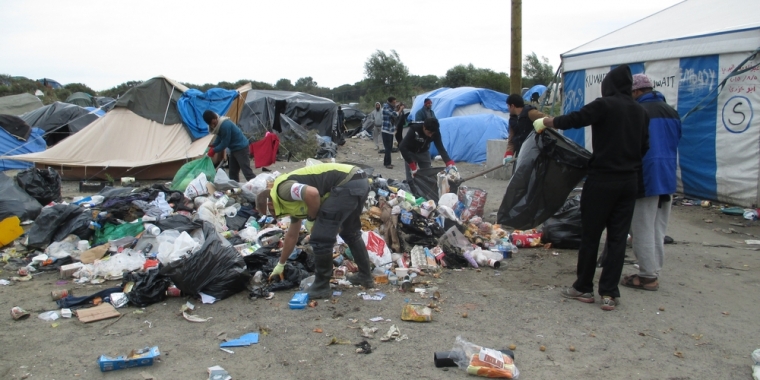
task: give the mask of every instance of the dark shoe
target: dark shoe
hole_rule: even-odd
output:
[[[381,149],[377,152],[380,153],[385,153],[385,149]]]
[[[389,169],[393,169],[394,168],[393,165],[385,165],[385,168]]]
[[[562,289],[560,293],[562,297],[571,299],[575,299],[582,302],[587,303],[595,303],[594,297],[592,293],[583,293],[578,291],[572,287],[568,287],[563,289]]]
[[[614,297],[608,296],[603,296],[602,298],[601,309],[605,311],[613,311],[618,304],[618,302]]]
[[[315,254],[315,279],[312,285],[307,290],[310,299],[315,299],[330,298],[332,294],[332,291],[330,287],[330,281],[333,271],[333,264],[332,255],[329,254],[325,255],[323,254],[319,255]]]
[[[657,278],[647,278],[641,277],[636,274],[628,276],[624,276],[620,283],[623,286],[631,288],[644,290],[651,291],[657,291],[659,287],[658,280]]]
[[[353,256],[353,260],[358,268],[358,273],[347,276],[347,280],[354,285],[360,285],[367,289],[370,289],[375,287],[374,277],[371,272],[371,266],[366,247],[360,235],[358,235],[350,241],[345,241],[351,250]]]

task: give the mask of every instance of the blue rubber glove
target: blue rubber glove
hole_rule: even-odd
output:
[[[513,161],[514,159],[513,153],[508,151],[505,155],[503,159],[503,165],[506,165]]]
[[[543,132],[543,131],[546,127],[544,124],[543,120],[545,119],[541,118],[534,121],[533,126],[534,126],[534,130],[539,134]]]
[[[279,263],[278,261],[278,263],[272,272],[269,277],[269,281],[273,281],[272,280],[273,277],[279,275],[280,281],[284,280],[284,276],[283,271],[284,273],[285,264]]]

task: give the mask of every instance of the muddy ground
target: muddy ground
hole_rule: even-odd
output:
[[[75,318],[58,320],[58,327],[37,318],[38,313],[56,308],[49,292],[62,288],[73,289],[74,294],[85,295],[118,283],[110,282],[100,285],[56,285],[57,274],[42,274],[27,282],[0,287],[0,309],[7,313],[0,320],[0,379],[143,379],[150,375],[157,379],[206,379],[206,367],[221,365],[236,379],[393,379],[462,379],[470,376],[458,368],[434,368],[433,352],[451,350],[457,335],[482,346],[501,349],[513,344],[521,379],[749,379],[752,351],[760,346],[757,330],[760,255],[743,242],[760,235],[757,223],[721,214],[716,205],[711,208],[674,205],[668,233],[677,243],[668,246],[659,291],[648,292],[622,288],[621,305],[613,312],[602,312],[598,305],[560,299],[559,289],[574,282],[576,251],[538,248],[520,250],[499,269],[444,271],[439,279],[429,278],[442,296],[431,323],[401,322],[401,310],[406,301],[430,302],[416,294],[403,293],[388,284],[378,288],[387,295],[382,301],[366,301],[356,296],[360,289],[347,289],[332,303],[321,300],[316,308],[292,310],[287,307],[293,291],[278,293],[273,300],[249,300],[246,291],[209,306],[192,299],[201,317],[214,317],[207,323],[189,323],[177,313],[188,299],[175,297],[143,309],[133,307],[121,308],[122,318],[83,324]],[[353,138],[340,150],[337,160],[370,164],[386,178],[404,178],[400,153],[393,154],[395,170],[382,168],[382,157],[370,142]],[[159,346],[161,361],[150,367],[100,373],[96,361],[99,354],[119,355],[147,346]],[[485,219],[498,208],[507,182],[480,177],[466,184],[489,191]],[[233,338],[249,332],[267,331],[256,345],[232,349],[233,355],[219,350],[219,334]],[[373,353],[364,356],[354,352],[363,325],[379,327],[375,339],[369,339]],[[379,337],[395,324],[410,339],[397,342],[380,342]],[[21,306],[32,312],[32,318],[14,322],[8,314],[12,306]],[[464,177],[485,169],[480,165],[458,164]],[[284,171],[302,167],[303,163],[279,162],[269,168]],[[65,184],[66,197],[79,195],[75,183]],[[325,345],[334,337],[351,341],[351,345]],[[702,243],[722,244],[742,248],[708,247]],[[384,322],[369,322],[372,317],[384,317]],[[636,271],[629,263],[623,273]],[[4,269],[0,279],[13,275]]]

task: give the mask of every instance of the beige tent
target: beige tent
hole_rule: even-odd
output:
[[[0,97],[0,114],[4,114],[18,116],[30,111],[37,109],[43,106],[43,103],[34,95],[25,93]]]
[[[193,142],[183,125],[175,104],[187,87],[164,77],[156,77],[133,88],[119,99],[114,109],[76,134],[43,152],[14,156],[13,159],[35,163],[39,167],[53,167],[66,179],[77,179],[134,177],[138,179],[171,179],[179,168],[186,162],[203,155],[213,136],[208,135]]]

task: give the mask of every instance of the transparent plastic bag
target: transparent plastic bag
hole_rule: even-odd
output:
[[[201,205],[198,209],[197,213],[197,217],[212,224],[215,228],[217,232],[222,232],[226,230],[226,221],[225,216],[222,209],[217,209],[214,201],[210,200]]]
[[[123,252],[113,255],[108,260],[96,260],[94,264],[93,277],[103,277],[107,278],[112,277],[121,277],[123,273],[141,269],[146,260],[145,256],[140,252],[129,249],[123,250]]]
[[[456,341],[452,350],[457,353],[455,362],[459,368],[466,370],[468,374],[482,377],[516,379],[519,377],[519,371],[515,365],[512,357],[500,351],[479,346],[471,343],[457,336]]]
[[[247,192],[252,194],[255,198],[259,193],[267,188],[267,182],[273,182],[275,178],[275,175],[268,173],[263,173],[256,176],[256,177],[249,181],[241,187],[243,192]]]
[[[173,243],[170,249],[168,243],[161,243],[159,247],[159,252],[157,257],[162,264],[167,264],[180,259],[185,256],[197,250],[200,246],[197,241],[192,238],[187,232],[182,232],[179,236]]]

